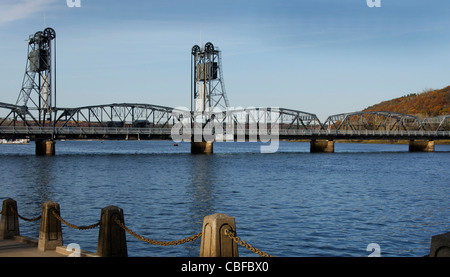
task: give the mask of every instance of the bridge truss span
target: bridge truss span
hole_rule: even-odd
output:
[[[181,111],[170,107],[149,104],[131,103],[119,103],[71,108],[56,108],[55,112],[57,116],[52,125],[38,120],[35,114],[26,107],[12,104],[0,103],[0,137],[5,138],[25,138],[82,139],[172,139],[174,134],[173,130],[175,126],[181,126],[175,134],[184,133],[183,140],[191,140],[196,131],[195,127],[199,127],[200,133],[210,134],[216,140],[223,140],[227,137],[236,140],[237,136],[244,136],[246,140],[259,136],[270,135],[273,139],[276,135],[281,139],[423,139],[448,139],[450,128],[450,115],[426,118],[422,120],[415,116],[389,112],[360,112],[331,115],[322,125],[316,114],[285,108],[229,108],[225,111],[214,110],[206,117],[201,113],[190,112],[187,108]]]
[[[420,118],[416,116],[393,112],[375,111],[373,112],[359,112],[345,113],[329,116],[322,126],[322,130],[376,130],[395,131],[422,130],[422,122]]]
[[[425,118],[422,122],[422,128],[426,130],[445,131],[446,131],[450,130],[450,115],[444,115],[440,116],[432,117]]]
[[[126,139],[130,138],[145,139],[166,139],[170,137],[170,129],[173,127],[174,121],[172,114],[173,108],[162,106],[148,104],[130,103],[120,103],[70,108],[55,108],[55,119],[52,123],[48,122],[36,120],[33,111],[29,111],[26,106],[22,106],[0,103],[0,134],[3,138],[60,139]]]
[[[250,107],[245,109],[241,108],[227,110],[224,115],[233,121],[234,123],[242,125],[243,123],[247,124],[258,123],[278,124],[280,129],[313,129],[320,128],[321,124],[320,121],[316,115],[311,113],[290,109],[283,108],[265,107],[258,108],[254,107]]]
[[[148,104],[130,103],[117,103],[113,104],[80,107],[78,108],[57,108],[57,116],[56,127],[62,128],[67,126],[78,127],[157,127],[164,128],[173,125],[170,121],[172,118],[172,112],[173,108],[162,106]]]
[[[1,110],[0,119],[0,126],[15,126],[16,124],[25,125],[29,125],[31,124],[36,125],[40,125],[40,123],[30,110],[29,110],[27,106],[23,106],[11,104],[0,102],[0,112]]]

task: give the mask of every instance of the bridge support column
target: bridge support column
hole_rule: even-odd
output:
[[[313,153],[334,153],[334,142],[333,140],[319,141],[315,140],[311,140],[310,145],[310,152]]]
[[[36,149],[36,155],[41,156],[50,156],[55,155],[55,141],[53,140],[37,140],[35,141]]]
[[[434,152],[435,150],[435,144],[433,140],[410,140],[409,147],[409,151],[412,152]]]
[[[209,141],[205,142],[191,142],[191,153],[194,154],[212,154],[213,152],[213,143],[212,141]]]

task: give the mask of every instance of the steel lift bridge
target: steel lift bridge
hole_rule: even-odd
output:
[[[342,139],[387,139],[391,140],[402,139],[410,140],[410,151],[434,151],[434,140],[450,139],[450,116],[442,116],[421,120],[414,116],[389,112],[358,112],[335,115],[331,116],[322,124],[315,114],[292,109],[268,107],[252,108],[231,108],[227,97],[223,75],[221,51],[209,42],[202,47],[195,45],[191,50],[191,108],[182,109],[150,104],[134,103],[116,103],[101,105],[68,108],[56,106],[56,33],[51,27],[29,36],[26,66],[22,87],[15,104],[4,103],[0,102],[0,139],[6,140],[29,139],[36,142],[36,155],[54,155],[56,140],[85,139],[120,140],[135,139],[143,140],[162,139],[181,141],[191,141],[191,153],[212,153],[214,141],[258,141],[267,142],[284,139],[302,139],[311,141],[311,152],[334,152],[334,141]]]

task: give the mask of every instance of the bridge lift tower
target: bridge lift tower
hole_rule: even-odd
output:
[[[48,27],[43,31],[39,31],[29,37],[28,42],[28,52],[27,56],[26,69],[23,80],[22,87],[17,100],[16,105],[22,105],[27,108],[31,115],[31,119],[23,118],[27,125],[29,120],[35,125],[42,127],[54,127],[54,123],[56,116],[56,99],[56,34],[54,29]],[[36,143],[36,154],[54,154],[54,136],[47,138],[37,138]]]
[[[191,54],[191,112],[195,115],[201,115],[203,119],[203,127],[210,122],[214,118],[209,118],[208,112],[217,111],[225,111],[229,106],[228,98],[225,91],[225,87],[222,70],[222,65],[221,52],[211,42],[207,42],[202,49],[199,45],[193,46]],[[195,141],[191,139],[191,153],[213,153],[213,141]]]

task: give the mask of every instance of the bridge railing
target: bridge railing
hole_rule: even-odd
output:
[[[341,137],[364,136],[368,136],[366,137],[375,136],[381,137],[383,136],[416,137],[421,137],[419,136],[428,137],[450,137],[450,131],[421,131],[393,130],[335,130],[331,129],[327,130],[291,130],[280,130],[278,134],[285,136],[331,136]]]
[[[331,139],[336,138],[345,138],[356,137],[365,138],[375,137],[404,138],[413,137],[418,138],[422,137],[427,138],[446,139],[450,139],[450,131],[401,130],[351,130],[321,129],[285,129],[277,127],[273,129],[267,128],[248,128],[238,131],[235,129],[229,133],[225,127],[215,132],[214,135],[230,135],[252,137],[269,135],[271,139],[276,139],[277,136],[284,137],[327,137]],[[116,136],[139,135],[145,136],[160,135],[170,137],[173,133],[171,127],[161,128],[146,128],[124,127],[58,127],[20,126],[0,126],[0,135],[17,136],[48,136],[50,135],[74,137],[79,136]],[[200,136],[203,134],[212,134],[211,130],[199,129],[189,129],[181,130],[181,132],[188,132],[183,135],[187,140],[191,135]]]
[[[170,128],[140,128],[118,127],[65,127],[61,128],[32,126],[0,126],[0,134],[5,133],[3,134],[32,135],[48,135],[52,134],[69,135],[116,135],[139,134],[143,134],[152,135],[150,134],[169,135],[171,134]]]

